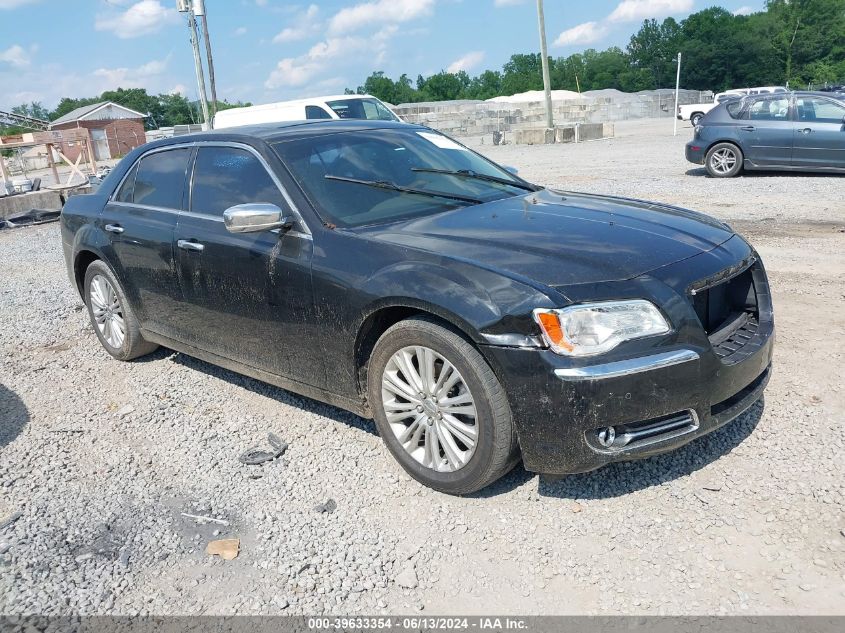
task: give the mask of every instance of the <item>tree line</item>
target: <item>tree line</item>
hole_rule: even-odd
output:
[[[591,49],[565,57],[549,58],[552,89],[579,91],[613,88],[626,92],[675,87],[677,52],[683,56],[681,86],[688,89],[720,91],[738,87],[761,85],[788,85],[796,89],[845,82],[845,0],[767,0],[765,10],[748,15],[735,15],[722,8],[714,7],[697,12],[679,22],[670,17],[662,21],[646,20],[630,40],[625,50],[615,47],[600,51]],[[380,71],[372,73],[356,90],[346,89],[347,94],[371,94],[392,104],[461,99],[485,99],[543,88],[540,53],[514,54],[501,70],[486,70],[473,78],[464,71],[453,73],[442,71],[427,78],[420,76],[414,81],[405,73],[395,81]]]
[[[98,96],[92,97],[73,98],[65,97],[61,99],[55,109],[49,110],[39,102],[18,105],[12,108],[13,113],[49,121],[53,121],[80,107],[106,101],[110,101],[147,115],[143,123],[147,129],[202,122],[202,116],[197,102],[192,102],[180,94],[165,94],[151,95],[143,88],[117,89],[104,92]],[[248,102],[239,102],[233,103],[223,100],[216,103],[218,111],[236,107],[252,105]],[[0,135],[20,134],[25,128],[13,126],[0,127]]]

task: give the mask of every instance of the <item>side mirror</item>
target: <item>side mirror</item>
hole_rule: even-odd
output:
[[[227,230],[232,233],[245,233],[260,232],[278,229],[290,229],[294,223],[293,217],[284,216],[282,211],[277,205],[266,203],[249,203],[234,206],[227,209],[224,213],[224,222]]]
[[[503,166],[504,170],[514,175],[518,175],[519,171],[517,167],[511,166]]]

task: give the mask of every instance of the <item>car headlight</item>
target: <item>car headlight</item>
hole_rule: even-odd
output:
[[[667,333],[671,329],[668,322],[654,304],[644,299],[581,304],[559,309],[538,309],[534,311],[534,318],[540,326],[545,340],[552,350],[558,354],[577,357],[595,355],[609,351],[624,341]]]

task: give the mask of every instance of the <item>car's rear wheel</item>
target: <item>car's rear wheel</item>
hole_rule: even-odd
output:
[[[90,264],[86,272],[84,282],[84,295],[92,325],[100,342],[109,354],[120,360],[130,360],[150,353],[159,347],[143,339],[140,333],[140,326],[121,286],[111,270],[99,259]]]
[[[495,374],[476,348],[456,332],[423,317],[400,322],[386,331],[378,341],[371,357],[368,372],[368,395],[379,432],[389,450],[408,473],[423,484],[449,494],[468,494],[483,488],[509,471],[518,460],[518,446],[507,398]]]
[[[697,126],[703,117],[704,115],[701,113],[695,113],[691,116],[690,121],[692,126]]]
[[[706,156],[705,165],[708,172],[712,177],[721,178],[726,178],[733,177],[739,174],[743,167],[743,154],[739,147],[731,143],[723,142],[725,143],[718,143],[709,150]]]

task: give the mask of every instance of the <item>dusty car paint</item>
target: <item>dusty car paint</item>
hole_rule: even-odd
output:
[[[646,202],[568,192],[540,191],[406,221],[348,229],[325,226],[270,144],[279,139],[388,127],[395,124],[343,121],[200,134],[160,141],[133,151],[107,177],[97,195],[71,197],[63,211],[62,232],[68,272],[79,288],[86,264],[95,256],[110,264],[138,313],[146,339],[360,414],[371,415],[366,392],[368,354],[385,324],[415,313],[434,314],[472,340],[495,371],[509,397],[525,466],[533,471],[561,473],[588,470],[612,461],[663,452],[726,423],[753,403],[763,391],[771,362],[773,321],[763,265],[748,244],[723,223],[691,211]],[[108,199],[138,156],[154,147],[234,142],[254,148],[283,184],[298,215],[293,231],[245,236],[228,233],[187,213],[188,173],[181,212],[118,208]],[[559,379],[553,371],[597,362],[560,356],[546,349],[531,311],[589,301],[648,298],[667,315],[673,327],[668,334],[624,343],[600,359],[603,363],[681,347],[695,351],[700,361],[631,377],[571,384]],[[689,300],[694,284],[740,263],[752,268],[759,283],[761,332],[752,356],[732,368],[716,357]],[[609,454],[591,447],[584,434],[604,424],[623,424],[689,409],[697,412],[698,431],[643,451]],[[201,258],[173,247],[176,239],[201,239],[208,248]],[[119,237],[105,232],[105,225],[118,219],[128,229]],[[712,407],[739,395],[743,396],[715,414]]]

